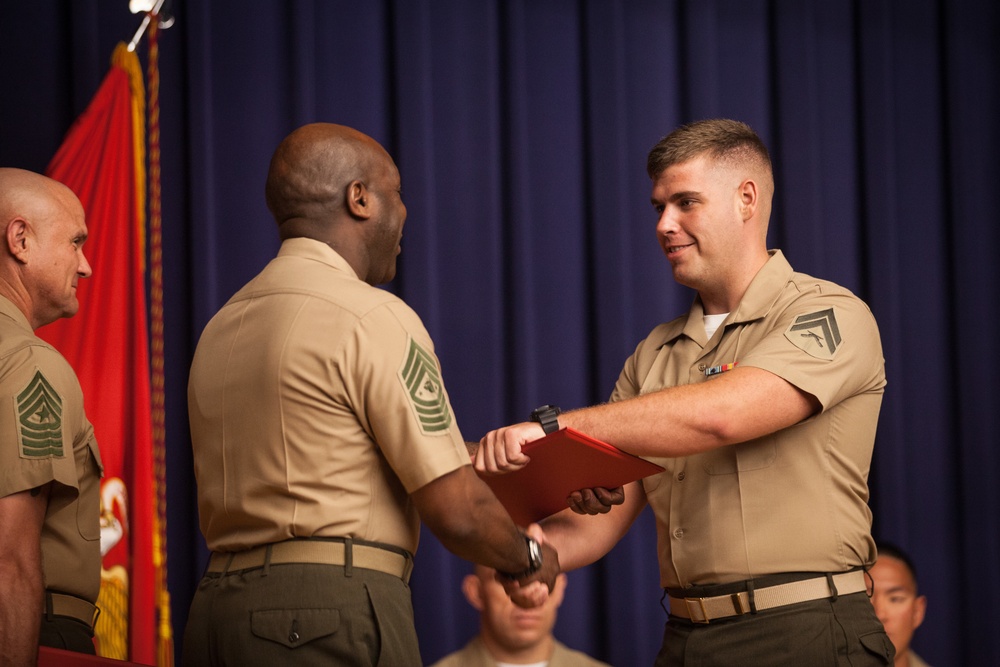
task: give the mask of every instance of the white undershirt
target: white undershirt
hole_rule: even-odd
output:
[[[722,313],[724,314],[703,315],[703,319],[707,338],[710,340],[718,328],[729,314],[730,313]]]
[[[549,661],[542,661],[534,663],[526,664],[518,664],[502,662],[497,662],[495,667],[547,667]]]

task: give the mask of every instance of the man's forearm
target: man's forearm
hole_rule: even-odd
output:
[[[0,664],[13,666],[34,665],[36,661],[40,627],[44,603],[44,587],[40,567],[28,572],[12,563],[0,564]]]
[[[49,484],[29,491],[21,492],[0,498],[0,665],[35,665],[44,601],[44,578],[42,570],[41,532],[49,495]]]
[[[640,482],[626,485],[624,492],[625,499],[622,505],[613,507],[608,513],[594,516],[577,514],[568,508],[544,520],[540,524],[545,534],[545,538],[558,552],[563,571],[569,571],[591,564],[606,555],[627,532],[646,504],[646,498]]]
[[[767,371],[755,368],[738,368],[708,382],[669,388],[621,401],[565,412],[559,418],[561,425],[572,427],[637,456],[685,456],[760,437],[800,422],[820,409],[818,402],[783,379]]]
[[[435,480],[413,493],[412,497],[424,522],[447,549],[459,557],[491,567],[501,572],[516,573],[522,572],[529,567],[528,550],[524,535],[518,528],[485,483],[478,479],[471,466],[464,466]],[[544,552],[550,562],[543,558],[546,582],[550,587],[558,571],[558,558],[550,546]]]

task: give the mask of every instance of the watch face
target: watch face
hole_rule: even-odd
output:
[[[536,572],[542,565],[542,557],[540,544],[532,538],[526,537],[529,554],[529,569]]]

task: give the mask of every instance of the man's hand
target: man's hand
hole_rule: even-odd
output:
[[[600,487],[590,489],[584,489],[571,493],[567,499],[568,506],[576,513],[587,515],[605,514],[610,511],[613,506],[623,504],[625,499],[624,487],[618,487],[610,490]]]
[[[479,447],[475,454],[474,465],[477,471],[498,474],[517,470],[525,466],[530,460],[522,451],[522,445],[542,437],[546,434],[539,423],[531,422],[524,422],[492,431],[488,433],[481,439]]]
[[[498,579],[502,584],[513,602],[522,608],[531,608],[540,606],[544,604],[553,588],[560,571],[558,555],[554,548],[546,542],[544,533],[538,524],[533,524],[524,532],[539,543],[542,549],[542,568],[530,576],[522,579],[514,580],[498,575]]]

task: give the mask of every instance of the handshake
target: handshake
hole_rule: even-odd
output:
[[[552,590],[561,569],[570,570],[588,563],[577,557],[572,537],[576,521],[572,515],[560,511],[568,507],[579,516],[607,514],[614,505],[623,505],[625,498],[623,485],[610,489],[600,486],[560,490],[560,484],[586,483],[594,479],[618,479],[613,475],[609,477],[603,452],[591,449],[596,445],[628,458],[649,467],[646,473],[659,471],[657,466],[625,454],[609,446],[576,433],[573,438],[591,448],[576,452],[564,447],[557,448],[555,442],[545,450],[536,447],[532,450],[538,453],[537,474],[506,475],[524,470],[532,459],[524,450],[526,446],[559,429],[554,416],[547,428],[544,422],[526,422],[491,431],[477,443],[468,443],[469,453],[478,474],[493,490],[515,522],[521,525],[529,524],[525,532],[529,555],[529,567],[521,572],[509,573],[498,572],[496,577],[516,604],[523,607],[534,607],[543,604]],[[555,475],[552,470],[564,472],[580,462],[581,455],[599,458],[590,467],[598,470],[598,477]],[[559,551],[569,550],[570,559],[564,558],[561,568]],[[545,529],[538,521],[544,520]]]

